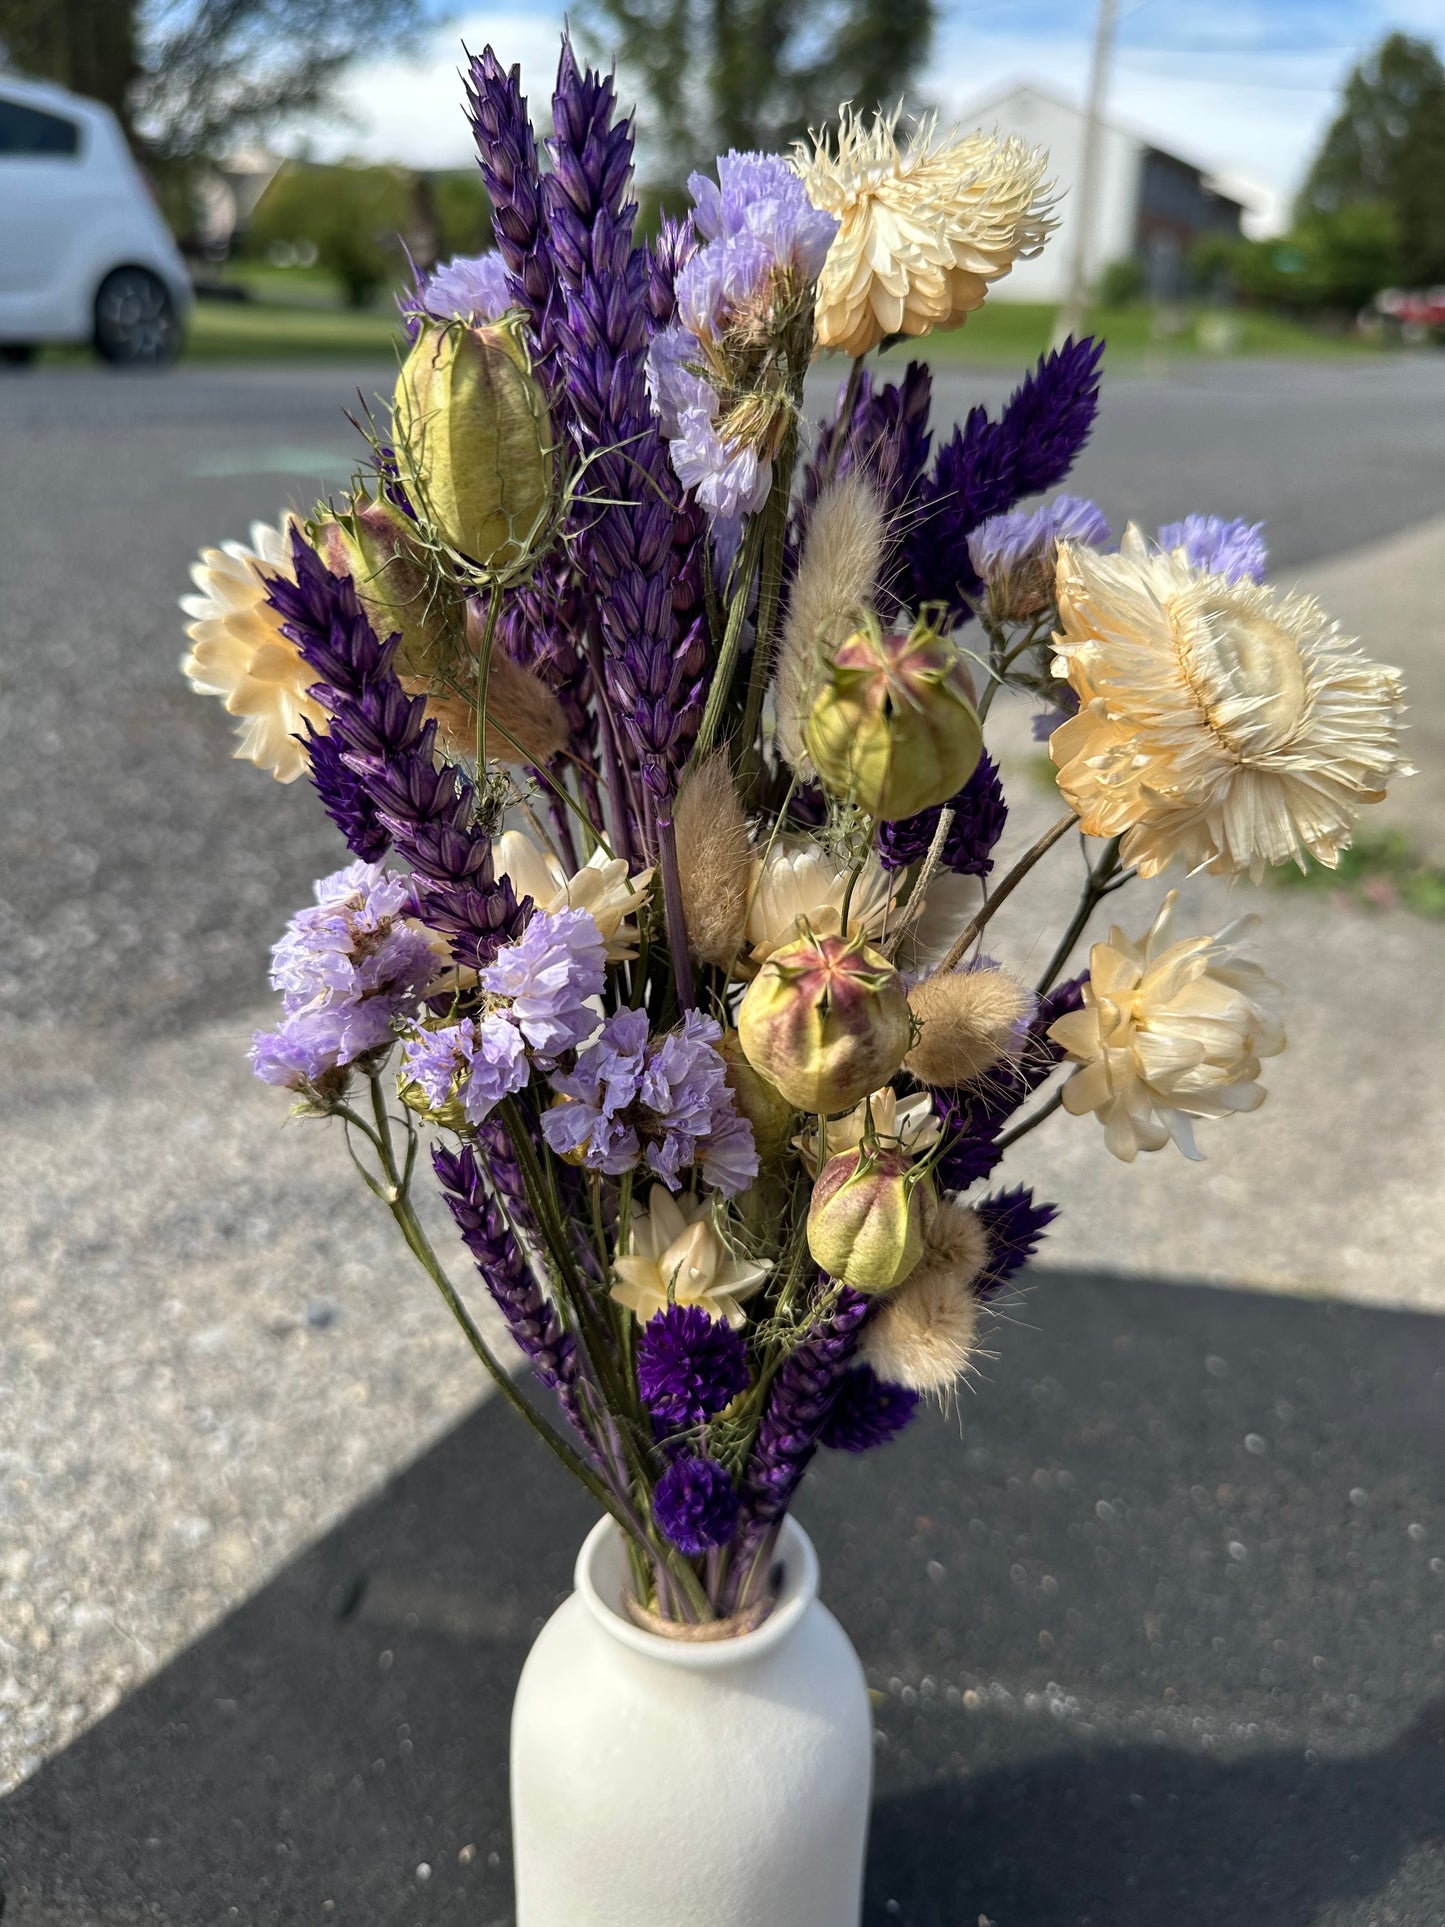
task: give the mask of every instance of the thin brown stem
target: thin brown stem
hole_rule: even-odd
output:
[[[819,495],[831,483],[835,476],[854,410],[864,368],[865,357],[857,356],[853,362],[835,420],[834,434],[819,486]]]
[[[1072,810],[1057,821],[1019,860],[952,946],[938,968],[940,972],[952,970],[981,933],[997,910],[1042,858],[1078,821]]]

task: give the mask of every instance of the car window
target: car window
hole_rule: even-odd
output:
[[[0,95],[0,159],[22,156],[75,156],[79,148],[79,126],[66,117],[45,112]]]

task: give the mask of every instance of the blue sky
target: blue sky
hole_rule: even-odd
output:
[[[1122,0],[1109,112],[1183,154],[1260,187],[1278,219],[1334,109],[1341,82],[1356,58],[1396,27],[1433,39],[1445,50],[1445,0],[1211,0]],[[300,130],[322,154],[350,153],[432,166],[463,164],[470,156],[456,68],[460,39],[477,49],[490,40],[505,61],[521,60],[530,93],[545,100],[553,71],[563,8],[525,3],[508,6],[458,5],[414,61],[363,64],[345,85],[351,125],[316,122]],[[947,118],[1016,80],[1029,79],[1075,101],[1082,95],[1093,16],[1092,0],[945,0],[926,84]]]

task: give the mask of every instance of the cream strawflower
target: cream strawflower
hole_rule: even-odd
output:
[[[898,113],[876,115],[871,127],[845,105],[834,146],[825,133],[797,146],[795,161],[814,206],[835,215],[840,223],[818,280],[814,305],[817,345],[859,357],[890,335],[920,336],[936,328],[955,327],[982,304],[989,285],[1007,273],[1016,259],[1036,254],[1055,225],[1043,179],[1048,157],[1016,137],[954,133],[939,142],[934,118],[923,119],[901,151],[895,136]]]
[[[181,598],[181,608],[193,619],[186,630],[194,645],[180,667],[196,692],[221,697],[228,712],[241,720],[236,758],[250,761],[288,784],[308,767],[301,741],[306,720],[323,733],[328,719],[306,692],[319,680],[294,644],[281,633],[279,616],[266,600],[262,572],[293,578],[289,552],[290,517],[285,515],[277,528],[257,521],[251,529],[252,548],[234,540],[204,551],[190,573],[200,593]]]
[[[901,1149],[913,1157],[922,1156],[939,1141],[943,1128],[933,1112],[930,1096],[924,1092],[901,1100],[891,1087],[883,1087],[844,1116],[826,1122],[826,1155],[823,1162],[863,1143],[870,1107],[874,1134],[884,1149]],[[818,1132],[816,1121],[793,1141],[809,1174],[816,1175]]]
[[[754,961],[759,964],[800,935],[805,922],[817,936],[841,934],[842,908],[850,873],[814,837],[799,833],[779,833],[753,864],[745,935]],[[893,881],[875,856],[870,857],[854,887],[849,909],[849,934],[876,938],[884,928],[893,895]]]
[[[638,931],[630,918],[646,901],[654,871],[650,868],[630,876],[625,859],[608,857],[600,845],[583,868],[569,876],[563,864],[522,831],[505,831],[493,845],[493,871],[510,879],[517,896],[529,896],[538,910],[553,914],[567,908],[589,911],[603,936],[609,962],[635,958]]]
[[[1177,892],[1169,893],[1148,935],[1132,943],[1117,926],[1092,949],[1083,1009],[1058,1019],[1047,1032],[1081,1066],[1063,1087],[1062,1106],[1074,1116],[1096,1111],[1106,1127],[1106,1149],[1126,1163],[1173,1140],[1188,1158],[1198,1158],[1190,1119],[1257,1110],[1267,1094],[1258,1082],[1261,1058],[1280,1053],[1287,1041],[1276,1011],[1279,988],[1257,965],[1235,961],[1236,937],[1258,920],[1248,917],[1215,936],[1170,941]]]
[[[1403,690],[1398,672],[1368,660],[1310,598],[1191,569],[1180,550],[1158,553],[1132,525],[1116,555],[1061,542],[1056,577],[1061,630],[1054,639],[1056,676],[1066,677],[1079,698],[1080,712],[1054,732],[1049,745],[1061,792],[1090,836],[1124,835],[1121,858],[1151,877],[1178,855],[1189,868],[1261,876],[1266,866],[1311,856],[1332,867],[1347,843],[1359,807],[1380,800],[1390,777],[1409,772],[1397,749]]]
[[[688,1192],[675,1199],[662,1184],[652,1186],[646,1211],[632,1215],[628,1254],[616,1257],[612,1263],[618,1279],[610,1295],[645,1323],[672,1303],[698,1306],[737,1329],[746,1319],[740,1302],[754,1293],[767,1274],[769,1266],[739,1262],[728,1253],[711,1221],[711,1205]]]

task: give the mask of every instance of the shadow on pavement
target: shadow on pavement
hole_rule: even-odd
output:
[[[1223,1927],[1435,1926],[1445,1915],[1445,1320],[1135,1281],[1039,1273],[966,1420],[930,1416],[882,1454],[821,1464],[801,1512],[822,1553],[825,1596],[850,1631],[878,1690],[878,1797],[870,1858],[867,1927]],[[502,1408],[486,1405],[0,1805],[0,1873],[5,1925],[353,1921],[376,1927],[510,1922],[505,1757],[511,1694],[532,1633],[564,1591],[590,1511]]]

